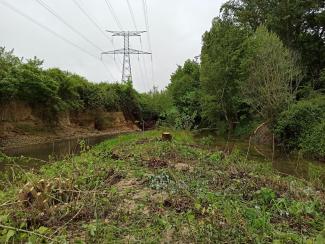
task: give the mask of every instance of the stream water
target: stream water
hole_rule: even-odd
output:
[[[292,175],[302,178],[308,179],[310,174],[311,168],[324,171],[325,173],[325,163],[317,162],[303,159],[297,155],[292,155],[285,153],[281,150],[277,149],[273,152],[272,146],[248,144],[250,143],[246,140],[230,140],[228,141],[222,138],[209,135],[212,139],[213,146],[223,150],[227,147],[231,149],[236,148],[243,153],[248,153],[248,158],[260,161],[272,161],[273,167],[283,174]],[[69,155],[74,155],[80,153],[80,139],[69,139],[49,143],[30,145],[22,147],[8,149],[2,152],[9,156],[23,156],[33,158],[39,160],[31,160],[30,162],[19,165],[19,167],[26,169],[36,169],[48,162],[50,158],[55,159],[62,159]],[[82,139],[87,146],[92,146],[115,137],[117,135],[102,135],[100,136],[94,136]],[[0,165],[0,172],[10,169],[9,165]],[[206,135],[202,134],[196,136],[196,140],[201,141]]]
[[[261,162],[272,162],[272,167],[279,172],[284,175],[290,175],[294,176],[308,180],[315,171],[319,171],[319,175],[322,176],[321,180],[325,185],[325,163],[303,158],[299,155],[294,153],[291,154],[287,152],[282,148],[276,147],[273,149],[272,145],[254,144],[249,142],[249,140],[233,139],[227,140],[221,137],[217,136],[211,136],[211,134],[201,133],[196,135],[196,139],[201,140],[208,135],[211,139],[211,147],[220,149],[224,151],[237,149],[243,154],[248,156],[248,159],[255,160]]]
[[[106,140],[111,139],[118,135],[100,135],[98,136],[93,136],[85,138],[75,139],[67,139],[55,141],[47,143],[36,144],[19,147],[6,149],[2,152],[6,154],[7,156],[18,157],[22,156],[31,158],[32,160],[20,164],[19,167],[26,169],[36,169],[45,164],[51,159],[55,160],[59,160],[64,158],[70,155],[75,155],[80,153],[81,147],[81,141],[84,141],[84,146],[93,146],[98,144]],[[0,172],[10,169],[10,165],[6,165],[0,164]]]

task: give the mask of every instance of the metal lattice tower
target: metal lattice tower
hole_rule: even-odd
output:
[[[130,37],[135,36],[136,36],[140,37],[142,33],[144,33],[147,31],[107,31],[113,34],[112,36],[123,36],[124,38],[124,48],[111,51],[103,52],[102,55],[105,54],[113,54],[114,56],[117,54],[124,54],[123,61],[122,78],[122,82],[132,80],[132,75],[131,60],[130,55],[133,54],[143,55],[146,54],[150,54],[152,53],[141,51],[142,50],[137,50],[130,48]]]

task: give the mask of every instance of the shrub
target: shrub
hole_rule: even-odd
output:
[[[8,103],[17,100],[23,101],[35,107],[39,107],[40,112],[40,117],[49,121],[55,121],[59,112],[65,111],[69,111],[97,109],[111,111],[123,111],[126,116],[133,119],[140,117],[139,95],[134,89],[131,82],[120,84],[112,84],[102,83],[98,84],[92,83],[83,77],[57,68],[53,68],[46,70],[42,68],[43,61],[35,58],[26,61],[15,56],[12,51],[7,52],[5,49],[0,47],[0,105]]]
[[[204,136],[204,137],[200,139],[200,144],[201,144],[205,146],[211,147],[215,145],[216,143],[216,138],[214,136],[210,135],[206,136]]]
[[[271,203],[272,201],[276,199],[276,195],[274,191],[272,189],[266,188],[262,188],[254,194],[256,194],[256,197],[259,203],[267,205]]]
[[[316,132],[318,126],[325,118],[325,96],[321,95],[312,99],[300,101],[292,106],[287,110],[281,113],[277,120],[274,130],[277,137],[281,144],[287,148],[291,150],[297,149],[301,149],[301,145],[308,146],[303,142],[307,137],[309,142],[315,140],[310,137],[314,135],[316,136],[321,132]],[[312,144],[307,147],[309,152],[311,150]]]
[[[211,162],[216,163],[220,163],[224,157],[222,152],[216,152],[212,154],[209,158]]]
[[[303,152],[321,160],[325,160],[325,121],[322,121],[322,122],[318,124],[310,130],[306,132],[300,145],[302,149]]]
[[[167,90],[159,91],[155,88],[153,90],[147,93],[141,94],[140,95],[140,103],[142,115],[142,118],[146,121],[157,121],[160,117],[165,116],[167,111],[170,110],[173,105],[172,102],[172,98],[170,94]]]

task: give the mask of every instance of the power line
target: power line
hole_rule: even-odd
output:
[[[103,30],[96,22],[87,12],[81,5],[77,0],[72,0],[79,9],[88,19],[105,37],[106,38],[110,41],[113,42],[112,39],[108,38],[106,34]]]
[[[148,7],[147,2],[146,0],[142,0],[143,6],[143,10],[145,18],[145,23],[147,32],[147,36],[148,42],[149,50],[152,54],[152,47],[151,42],[150,29],[149,22],[148,11]],[[151,68],[152,78],[153,86],[155,86],[155,83],[154,78],[155,80],[154,71],[153,56],[151,53],[151,60],[150,58],[151,64]]]
[[[145,22],[147,34],[149,49],[151,52],[151,45],[150,30],[149,25],[148,10],[148,6],[146,0],[142,0],[143,5],[143,9],[145,20]]]
[[[122,27],[121,23],[118,18],[114,10],[114,9],[109,0],[105,0],[106,4],[114,19],[117,25],[120,30],[123,30],[123,25]]]
[[[138,30],[136,22],[134,13],[131,5],[129,0],[126,0],[128,5],[129,11],[130,12],[133,24],[136,30],[137,32]]]
[[[78,35],[87,42],[100,51],[104,51],[94,43],[88,39],[88,38],[75,28],[72,26],[54,11],[51,7],[41,0],[34,0],[39,4],[54,16],[59,20],[66,26],[71,30]]]
[[[80,36],[94,47],[100,51],[100,52],[104,52],[104,50],[103,49],[99,47],[91,41],[79,31],[72,26],[55,12],[54,10],[50,8],[51,7],[41,0],[34,0],[36,1],[46,9],[53,15],[56,17],[64,24],[74,32]],[[100,31],[104,33],[105,37],[112,41],[112,40],[107,37],[105,33],[99,26],[81,6],[81,5],[76,2],[75,2],[76,4],[80,9],[86,16]],[[115,63],[117,66],[116,62]],[[118,69],[118,66],[117,67]]]
[[[8,8],[17,14],[27,19],[36,25],[50,33],[63,41],[74,47],[80,51],[88,55],[97,60],[101,61],[101,63],[105,65],[100,59],[85,49],[78,45],[74,43],[68,39],[56,32],[49,28],[45,25],[39,22],[28,15],[24,13],[10,4],[6,2],[2,1],[0,1],[0,5],[1,4]],[[108,68],[108,72],[110,76],[111,76],[113,80],[115,79],[109,69]]]
[[[72,0],[78,8],[88,19],[99,31],[100,32],[105,36],[105,38],[109,40],[114,48],[115,48],[114,44],[112,39],[108,38],[106,34],[103,30],[97,23],[87,12],[81,5],[77,0]],[[114,58],[114,62],[116,66],[117,70],[119,70],[119,68],[117,64],[115,59]],[[102,49],[101,52],[103,52]]]

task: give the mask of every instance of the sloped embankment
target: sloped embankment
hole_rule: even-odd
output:
[[[122,112],[108,112],[100,109],[96,110],[89,110],[74,112],[69,112],[58,114],[59,115],[51,120],[48,118],[44,117],[44,108],[33,108],[24,102],[16,101],[0,107],[0,147],[13,147],[22,146],[28,144],[42,143],[55,140],[78,137],[86,137],[96,135],[134,131],[138,130],[138,127],[131,121],[127,120]]]

